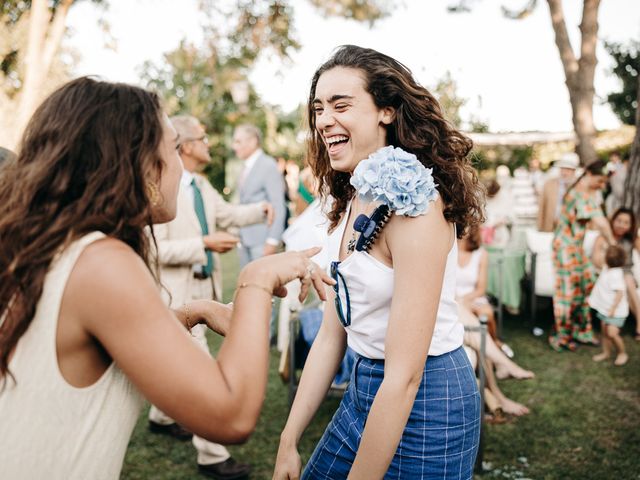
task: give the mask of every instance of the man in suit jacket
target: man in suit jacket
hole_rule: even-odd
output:
[[[233,142],[233,148],[238,158],[243,160],[244,166],[239,178],[238,185],[239,202],[244,205],[255,202],[266,201],[274,207],[274,222],[269,226],[262,224],[258,224],[241,228],[240,233],[241,245],[239,251],[241,266],[264,255],[276,253],[284,230],[284,223],[286,207],[284,198],[285,192],[285,186],[283,176],[278,169],[276,161],[270,156],[266,155],[261,148],[261,131],[253,125],[244,124],[237,127],[234,133]]]
[[[564,195],[568,187],[574,182],[575,172],[579,165],[579,159],[576,153],[568,153],[562,155],[553,165],[559,169],[559,177],[549,179],[544,184],[542,193],[540,198],[537,225],[539,231],[552,232],[555,228],[556,224],[562,205]]]
[[[211,160],[205,130],[198,120],[189,116],[178,116],[171,119],[179,136],[180,154],[185,166],[179,192],[176,218],[169,223],[153,226],[158,246],[161,281],[166,290],[163,294],[168,306],[175,307],[199,299],[210,299],[221,300],[222,290],[219,253],[223,253],[235,247],[240,239],[228,233],[216,231],[217,227],[239,226],[270,221],[273,215],[271,206],[266,202],[243,205],[232,205],[226,202],[205,177],[198,173]],[[250,465],[235,462],[224,446],[193,436],[193,443],[198,452],[197,461],[200,472],[218,479],[241,478],[250,472]],[[167,433],[180,438],[190,438],[190,434],[153,405],[149,413],[150,430],[159,433]],[[190,330],[194,339],[205,351],[209,352],[203,325],[197,325]]]

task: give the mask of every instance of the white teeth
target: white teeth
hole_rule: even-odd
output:
[[[346,136],[338,135],[328,138],[327,138],[326,142],[330,145],[337,142],[342,141],[348,140],[348,137]]]

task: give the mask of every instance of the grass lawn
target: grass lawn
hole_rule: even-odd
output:
[[[532,336],[526,319],[506,315],[504,336],[516,353],[516,359],[521,365],[534,371],[537,378],[526,381],[503,381],[500,386],[508,396],[529,406],[532,414],[502,425],[486,425],[484,459],[487,470],[481,478],[495,479],[640,479],[640,346],[628,334],[624,337],[631,359],[623,368],[594,363],[590,358],[597,350],[591,347],[583,347],[576,353],[555,353],[547,347],[544,338]],[[146,409],[140,418],[129,446],[122,474],[122,479],[177,479],[202,478],[197,471],[195,450],[190,442],[179,442],[168,437],[149,433],[147,427],[147,413]],[[287,390],[277,375],[278,352],[273,348],[266,401],[256,431],[246,444],[228,448],[236,459],[253,463],[252,479],[270,479],[277,449],[279,436],[288,412]],[[329,398],[325,401],[303,438],[300,450],[304,462],[310,455],[313,448],[338,405],[338,400]],[[226,273],[225,299],[230,299],[238,259],[231,253],[223,256],[223,268]],[[212,337],[211,345],[214,352],[219,346],[220,340]],[[548,325],[551,318],[545,318],[542,323]],[[551,312],[540,312],[548,317]]]

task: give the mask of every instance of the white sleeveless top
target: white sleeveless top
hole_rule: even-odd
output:
[[[349,347],[362,356],[372,359],[385,359],[385,341],[390,312],[394,282],[394,270],[367,253],[355,250],[338,265],[338,270],[345,280],[348,289],[351,311],[351,325],[345,328]],[[455,300],[457,257],[457,243],[455,239],[448,253],[434,331],[428,353],[431,356],[441,355],[454,350],[463,344],[464,327],[458,320],[457,304]],[[340,245],[346,225],[347,211],[340,224],[329,236],[329,259],[338,262]],[[346,300],[344,295],[342,281],[340,281],[339,292],[343,306],[346,310]]]
[[[120,369],[113,362],[97,382],[88,387],[80,388],[69,385],[63,377],[58,367],[56,347],[56,335],[59,311],[64,290],[71,271],[84,248],[92,242],[105,237],[101,232],[93,232],[83,237],[56,256],[46,276],[42,293],[33,319],[27,330],[18,342],[9,366],[17,384],[8,375],[0,396],[0,477],[8,479],[110,479],[118,479],[128,443],[142,405],[142,398]]]
[[[468,262],[464,267],[457,263],[457,280],[456,293],[459,298],[471,292],[475,289],[478,282],[481,256],[483,251],[481,247],[472,252]]]

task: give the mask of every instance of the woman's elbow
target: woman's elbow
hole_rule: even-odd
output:
[[[210,441],[228,445],[245,443],[249,438],[255,429],[257,423],[258,415],[236,415],[235,418],[227,418],[220,422],[210,422],[209,426],[204,431],[195,433]]]
[[[414,372],[403,372],[399,374],[392,374],[387,377],[386,373],[384,381],[389,389],[393,391],[398,395],[412,399],[415,397],[422,381],[423,374],[422,370]]]

